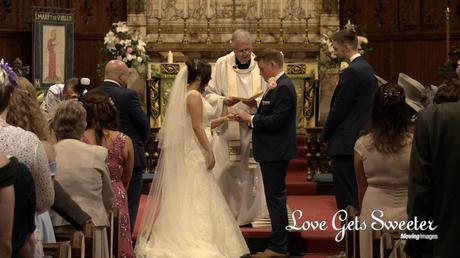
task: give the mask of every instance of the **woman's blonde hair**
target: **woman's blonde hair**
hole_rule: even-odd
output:
[[[12,125],[23,128],[25,130],[35,133],[41,141],[45,141],[50,140],[50,133],[48,125],[41,111],[37,101],[35,95],[31,97],[29,91],[22,89],[18,86],[13,92],[11,96],[9,106],[8,105],[7,122]]]
[[[23,90],[27,91],[30,97],[37,102],[36,94],[36,90],[32,83],[26,78],[21,76],[18,79],[18,88]]]

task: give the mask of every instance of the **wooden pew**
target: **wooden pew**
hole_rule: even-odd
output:
[[[71,258],[71,247],[69,242],[59,242],[55,243],[47,243],[43,244],[43,248],[45,256],[48,256],[54,258]]]

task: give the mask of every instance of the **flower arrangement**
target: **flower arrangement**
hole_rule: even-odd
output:
[[[125,62],[128,67],[136,69],[138,72],[140,66],[148,62],[148,56],[145,49],[146,45],[137,31],[127,26],[126,22],[116,22],[118,23],[113,23],[111,28],[104,38],[104,46],[100,50],[103,57],[98,67],[99,72],[102,76],[106,64],[109,60],[116,59]]]
[[[331,35],[335,32],[331,32],[327,34],[323,34],[320,40],[320,48],[326,59],[325,61],[321,62],[321,65],[327,69],[331,68],[335,68],[339,67],[341,71],[342,70],[348,67],[349,60],[345,59],[346,58],[338,57],[335,53],[335,51],[332,44]],[[358,41],[358,47],[360,54],[364,54],[368,52],[372,51],[372,49],[369,45],[368,39],[366,37],[358,35],[357,37]],[[351,30],[355,32],[357,31],[357,27],[348,20],[347,24],[343,28],[346,29]]]
[[[18,77],[17,75],[5,60],[2,58],[0,61],[0,84],[5,85],[9,84],[13,86],[17,86],[18,81]]]

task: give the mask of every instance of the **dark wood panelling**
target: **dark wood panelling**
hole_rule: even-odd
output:
[[[102,45],[104,36],[109,29],[112,22],[126,20],[127,15],[126,8],[126,1],[108,0],[98,1],[86,0],[5,0],[0,2],[0,56],[12,61],[17,57],[22,58],[24,65],[32,65],[33,44],[32,37],[33,33],[32,14],[32,6],[45,7],[72,8],[75,10],[74,58],[74,76],[85,76],[90,78],[93,85],[97,84],[99,80],[97,73],[96,67],[99,60],[99,49]]]
[[[400,72],[406,73],[426,86],[439,83],[442,79],[439,73],[439,69],[446,61],[446,43],[445,12],[448,0],[370,0],[366,1],[348,0],[342,0],[341,5],[340,16],[342,27],[349,19],[357,25],[359,32],[367,36],[374,51],[365,55],[373,66],[376,73],[387,80],[396,82]],[[460,47],[460,0],[450,0],[451,12],[451,49]]]

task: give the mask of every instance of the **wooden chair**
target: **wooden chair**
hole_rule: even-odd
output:
[[[43,245],[44,255],[49,257],[56,258],[71,258],[71,247],[69,242],[58,242],[56,243],[44,243]]]
[[[119,209],[115,208],[113,208],[110,213],[110,225],[107,229],[108,238],[109,242],[109,249],[110,257],[118,257],[118,251],[119,231]]]
[[[74,258],[85,258],[85,237],[82,231],[76,231],[72,236],[72,238],[70,242],[71,244],[71,257]]]
[[[394,231],[392,232],[386,232],[382,233],[379,240],[380,240],[380,246],[378,247],[381,252],[381,257],[386,258],[392,257],[397,258],[405,258],[406,256],[404,250],[405,242],[399,238],[401,236],[400,232]]]
[[[351,231],[350,230],[346,230],[345,235],[345,247],[346,257],[349,258],[359,258],[359,231],[355,230]],[[346,206],[346,211],[348,215],[347,219],[345,223],[348,223],[352,221],[355,221],[355,219],[358,215],[356,209],[352,206]]]
[[[84,257],[87,258],[92,258],[93,256],[93,241],[94,225],[90,224],[86,224],[83,229],[84,241],[84,247],[85,245],[84,252]]]

